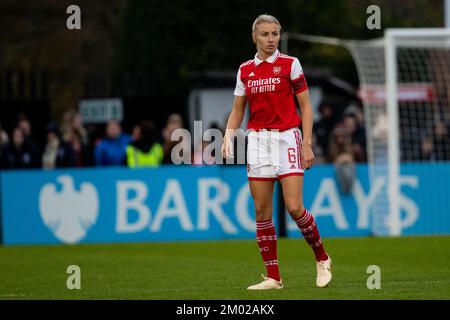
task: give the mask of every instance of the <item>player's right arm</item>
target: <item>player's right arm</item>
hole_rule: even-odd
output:
[[[236,129],[240,128],[242,122],[245,114],[245,109],[247,102],[246,96],[240,96],[236,95],[234,101],[232,110],[228,119],[227,126],[225,131],[223,143],[222,148],[222,153],[224,157],[228,158],[233,156],[233,139]]]

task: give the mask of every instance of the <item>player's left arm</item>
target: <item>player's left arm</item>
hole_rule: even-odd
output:
[[[314,163],[314,155],[312,149],[312,138],[313,118],[313,114],[309,96],[309,92],[307,89],[296,94],[296,98],[299,104],[301,113],[302,120],[302,124],[303,142],[301,154],[302,158],[302,165],[304,169],[308,169],[312,167]]]

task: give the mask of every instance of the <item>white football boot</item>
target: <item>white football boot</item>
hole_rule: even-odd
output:
[[[327,286],[331,281],[332,277],[331,268],[331,264],[332,262],[330,257],[328,257],[328,259],[324,261],[317,262],[317,276],[316,283],[317,287],[322,288]]]
[[[269,278],[263,275],[260,276],[262,276],[264,280],[260,283],[255,285],[250,286],[246,289],[251,290],[263,290],[278,289],[282,289],[283,287],[282,281],[277,281],[271,278]]]

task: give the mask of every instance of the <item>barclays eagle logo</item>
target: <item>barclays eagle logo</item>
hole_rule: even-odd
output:
[[[80,186],[79,191],[75,189],[73,178],[68,175],[63,175],[56,178],[62,187],[58,192],[55,184],[49,183],[45,184],[40,191],[39,200],[39,208],[41,217],[45,225],[53,232],[54,236],[64,243],[73,244],[82,240],[86,235],[88,230],[96,223],[98,216],[99,203],[97,191],[93,184],[84,182]]]

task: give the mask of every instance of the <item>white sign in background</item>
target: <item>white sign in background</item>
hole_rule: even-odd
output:
[[[114,99],[89,99],[81,100],[79,105],[79,109],[83,123],[104,123],[111,120],[123,121],[123,104],[121,99],[117,98]]]

